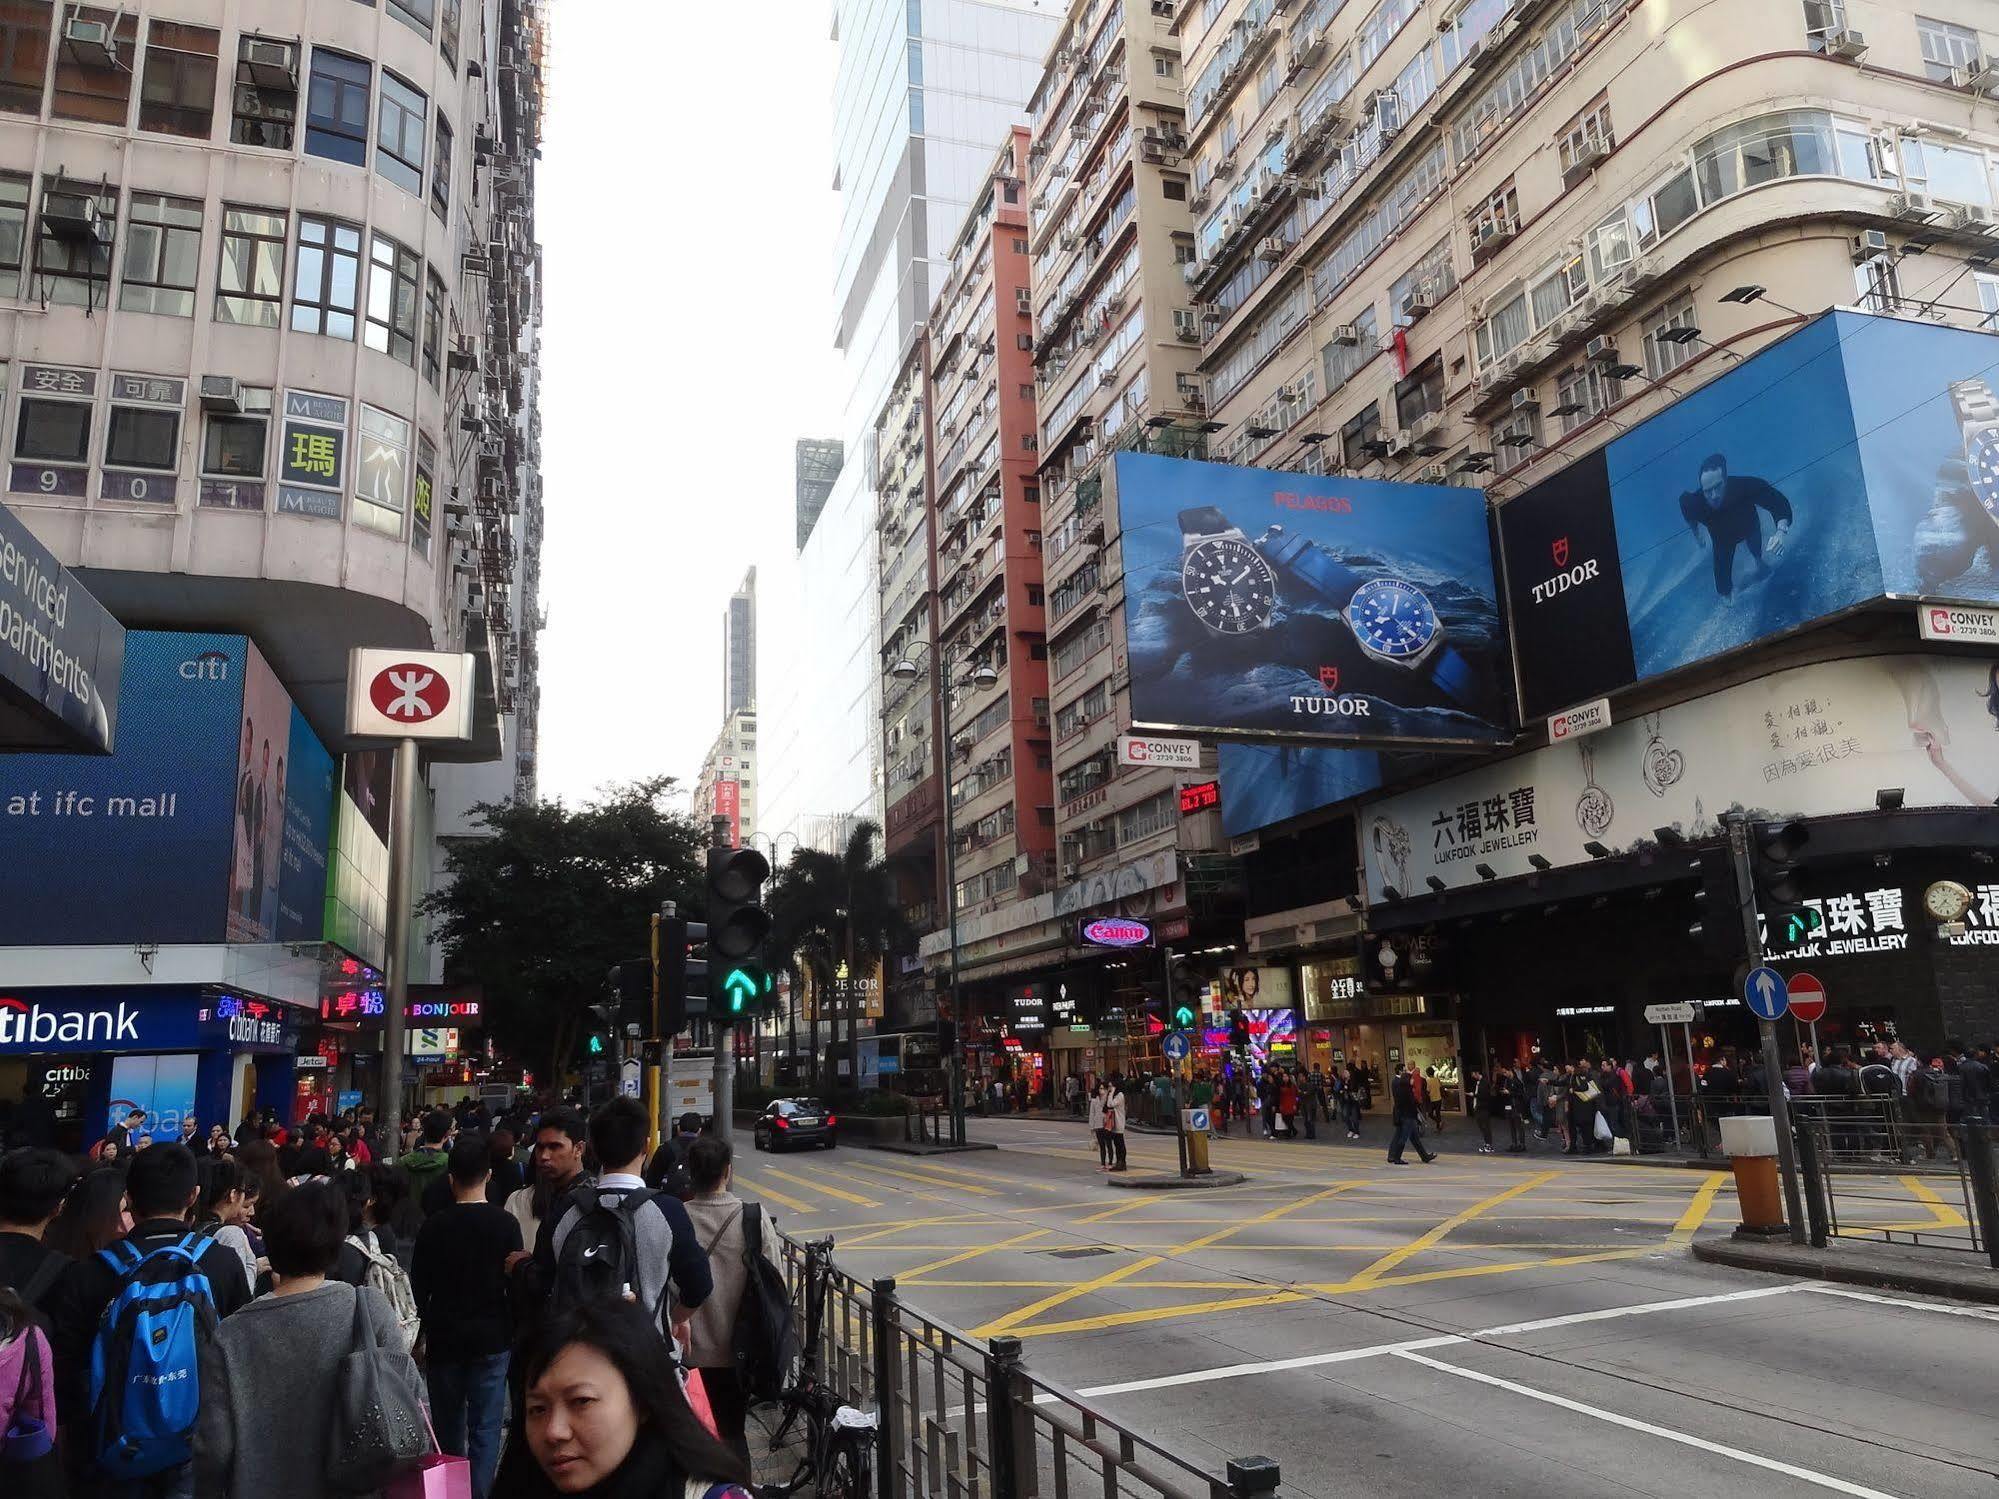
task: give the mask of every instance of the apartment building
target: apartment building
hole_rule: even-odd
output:
[[[691,811],[705,832],[714,816],[727,819],[732,846],[745,846],[754,841],[757,832],[756,743],[756,715],[754,706],[731,712],[705,756],[691,796]]]

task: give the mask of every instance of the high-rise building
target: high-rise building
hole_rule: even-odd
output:
[[[714,817],[726,818],[732,847],[749,844],[758,830],[756,808],[756,714],[753,706],[731,712],[707,753],[692,793],[691,809],[704,834]]]
[[[727,604],[724,617],[722,661],[723,671],[723,705],[725,718],[747,708],[754,708],[756,699],[755,656],[756,573],[753,566]]]
[[[833,184],[841,199],[830,326],[841,367],[842,436],[848,455],[794,559],[773,559],[767,570],[763,639],[772,667],[762,673],[767,761],[765,827],[830,845],[858,818],[881,818],[882,793],[873,464],[863,448],[934,296],[941,263],[985,173],[995,145],[1019,116],[1056,21],[1034,0],[837,0]]]
[[[185,937],[207,923],[169,919],[172,889],[120,909],[121,932],[52,954],[34,943],[0,948],[0,972],[10,984],[115,985],[126,1000],[153,985],[167,1052],[202,1049],[202,1116],[235,1118],[245,1076],[209,1063],[207,1040],[173,984],[208,982],[318,1009],[330,986],[375,972],[385,931],[386,789],[379,756],[341,752],[347,653],[357,645],[470,651],[478,660],[475,742],[429,760],[419,830],[426,841],[470,800],[532,792],[541,510],[537,373],[541,288],[533,213],[547,27],[543,0],[97,6],[22,0],[0,14],[0,421],[9,508],[169,665],[175,632],[199,632],[174,683],[221,684],[241,696],[243,756],[232,724],[219,750],[187,704],[179,753],[192,775],[219,755],[242,772],[218,806],[178,801],[173,837],[237,836],[228,904],[211,943]],[[258,1058],[254,1087],[289,1106],[289,1048]],[[355,1048],[329,1039],[325,1084],[347,1086]],[[94,863],[50,848],[44,873]],[[160,885],[198,885],[193,854]],[[432,878],[428,848],[419,850],[418,891]],[[290,883],[321,870],[321,895]]]

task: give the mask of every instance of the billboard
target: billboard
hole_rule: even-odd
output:
[[[1354,744],[1493,744],[1507,739],[1506,673],[1486,508],[1482,492],[1443,486],[1322,477],[1120,451],[1113,462],[1124,561],[1133,727]]]
[[[0,505],[0,746],[11,748],[63,747],[108,754],[114,744],[125,630],[4,505]]]
[[[1999,403],[1988,373],[1999,361],[1999,342],[1991,334],[1840,311],[1822,316],[1498,509],[1497,518],[1522,719],[1545,716],[1635,682],[1725,655],[1889,595],[1975,602],[1999,601]]]
[[[1690,842],[1718,836],[1720,813],[1738,809],[1760,820],[1871,811],[1878,788],[1903,787],[1907,806],[1990,806],[1999,801],[1999,665],[1969,659],[1887,656],[1798,667],[1635,718],[1593,735],[1486,766],[1426,787],[1362,805],[1357,828],[1369,900],[1428,893],[1432,876],[1450,888],[1477,885],[1481,863],[1503,878],[1530,873],[1534,855],[1559,866],[1588,863],[1590,842],[1620,854],[1652,844],[1656,828],[1671,826]]]
[[[251,643],[235,635],[132,632],[126,637],[118,744],[102,759],[32,753],[0,757],[0,866],[29,874],[9,883],[9,899],[0,905],[0,944],[263,941],[316,936],[313,916],[287,922],[283,892],[288,858],[301,866],[289,873],[294,900],[316,908],[314,862],[323,884],[324,830],[330,811],[330,761]]]

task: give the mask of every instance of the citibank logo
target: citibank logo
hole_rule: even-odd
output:
[[[227,681],[231,658],[226,652],[216,650],[202,653],[179,664],[178,673],[184,680]]]
[[[81,1010],[52,1010],[11,997],[0,997],[0,1047],[128,1041],[138,1043],[137,1010],[122,1002],[113,1009]]]

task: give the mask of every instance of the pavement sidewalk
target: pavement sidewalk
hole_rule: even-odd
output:
[[[1691,1246],[1693,1257],[1704,1262],[1795,1277],[1800,1276],[1842,1284],[1902,1291],[1999,1306],[1999,1274],[1981,1253],[1926,1249],[1901,1244],[1833,1239],[1824,1249],[1794,1245],[1785,1240],[1740,1239],[1732,1236],[1698,1237]]]

